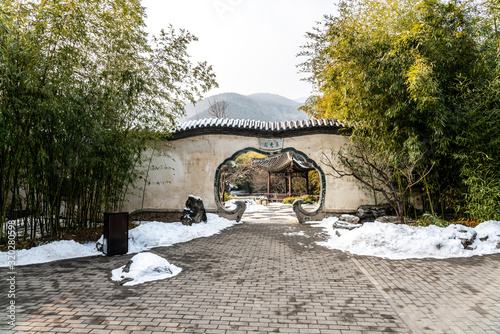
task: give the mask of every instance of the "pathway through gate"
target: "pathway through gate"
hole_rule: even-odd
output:
[[[267,210],[245,212],[242,217],[242,222],[247,223],[270,223],[291,224],[298,223],[297,217],[293,211],[291,205],[286,205],[278,203],[273,203],[267,206],[266,205]]]
[[[258,210],[254,210],[252,207],[248,207],[247,211],[243,215],[241,221],[245,223],[272,224],[298,224],[297,216],[293,211],[291,204],[272,203],[265,206],[258,205]],[[315,206],[313,205],[303,205],[308,210],[313,211]]]

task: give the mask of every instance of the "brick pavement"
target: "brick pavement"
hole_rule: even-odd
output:
[[[438,260],[427,259],[396,261],[386,261],[372,257],[355,257],[368,272],[375,277],[380,286],[414,322],[423,332],[434,333],[500,333],[500,255],[491,255],[479,257]]]
[[[157,248],[152,251],[184,269],[181,274],[170,279],[129,287],[118,286],[109,280],[111,270],[125,264],[133,255],[109,257],[90,257],[22,267],[17,268],[17,325],[12,331],[5,328],[5,313],[0,314],[1,332],[9,333],[314,333],[500,333],[500,256],[496,255],[469,259],[392,261],[370,257],[355,256],[317,246],[315,242],[326,238],[320,229],[306,225],[292,224],[256,224],[244,223],[225,230],[221,234],[168,247]],[[6,291],[6,283],[3,278],[0,282],[0,291]]]

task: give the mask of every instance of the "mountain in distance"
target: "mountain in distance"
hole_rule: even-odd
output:
[[[306,104],[305,103],[308,98],[307,95],[306,97],[302,97],[300,98],[294,99],[294,101],[302,104]]]
[[[179,121],[187,121],[214,117],[209,114],[210,101],[225,101],[228,105],[228,118],[237,119],[246,119],[264,121],[283,121],[304,120],[309,118],[306,113],[297,109],[303,104],[276,94],[261,93],[248,95],[247,96],[235,93],[223,93],[205,98],[194,105],[189,103],[186,107],[186,115]]]

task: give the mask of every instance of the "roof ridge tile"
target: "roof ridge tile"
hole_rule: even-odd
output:
[[[204,118],[206,119],[191,120],[177,124],[173,134],[179,134],[182,138],[184,132],[191,133],[196,130],[209,129],[226,129],[236,131],[240,130],[261,132],[261,134],[272,135],[282,135],[288,132],[295,133],[302,130],[311,130],[315,128],[327,129],[330,128],[334,131],[339,128],[343,128],[347,127],[343,123],[336,120],[322,118],[316,119],[281,121],[266,121],[246,119],[216,118]]]

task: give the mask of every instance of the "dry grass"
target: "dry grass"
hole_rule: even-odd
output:
[[[451,223],[456,224],[458,224],[474,228],[475,227],[480,224],[480,222],[468,219],[461,218],[457,220],[452,220]]]

